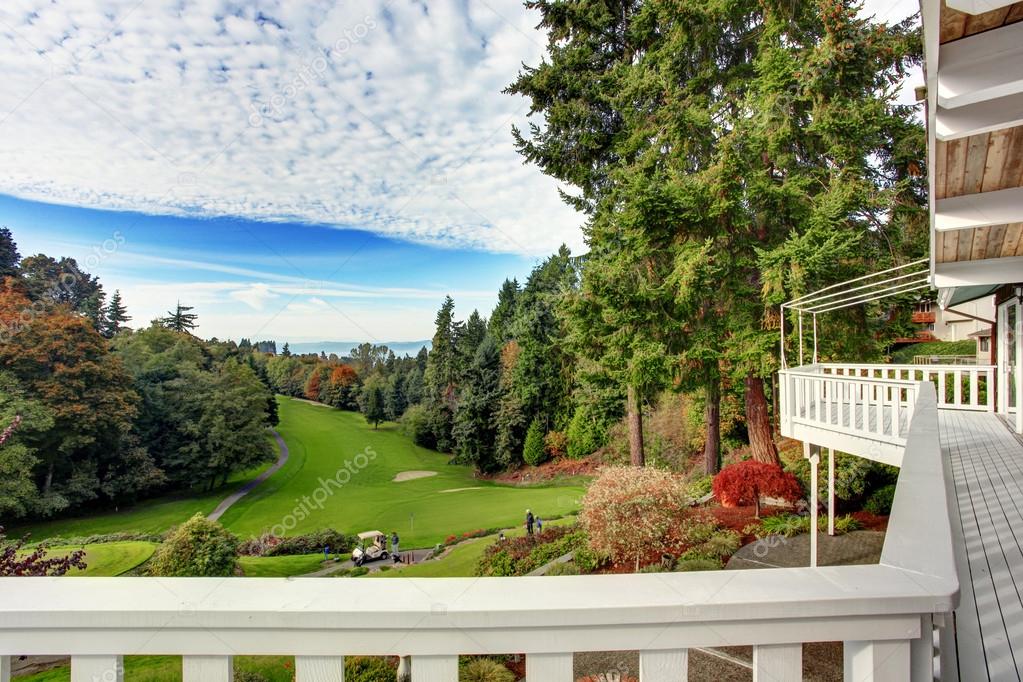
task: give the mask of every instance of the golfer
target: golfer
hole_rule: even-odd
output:
[[[526,516],[525,520],[526,524],[527,535],[533,535],[534,523],[535,520],[531,510],[527,509],[526,512]]]
[[[390,540],[391,542],[391,553],[396,556],[400,555],[399,554],[399,537],[396,531],[392,531]]]

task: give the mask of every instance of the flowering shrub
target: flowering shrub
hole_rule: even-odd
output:
[[[549,431],[544,438],[544,446],[547,453],[551,458],[559,458],[566,455],[568,443],[566,433],[559,431]]]
[[[326,528],[298,536],[279,537],[270,533],[266,533],[257,538],[252,538],[243,542],[239,546],[239,554],[249,556],[276,556],[320,553],[326,545],[334,553],[340,553],[350,550],[356,542],[353,538],[333,529]]]
[[[476,575],[487,576],[521,576],[563,555],[586,546],[586,535],[576,527],[556,526],[545,529],[542,536],[525,536],[496,541],[485,550],[476,567]]]
[[[64,556],[47,558],[45,546],[38,546],[30,551],[22,551],[24,540],[7,540],[2,526],[0,526],[0,576],[59,576],[63,575],[72,568],[84,569],[86,565],[84,560],[85,552],[81,550],[76,550]]]
[[[770,496],[794,502],[800,499],[803,493],[802,488],[794,475],[784,471],[781,467],[753,460],[747,460],[726,467],[714,477],[712,486],[715,497],[725,506],[732,507],[752,504],[755,508],[755,516],[760,517],[760,500],[762,496]]]
[[[148,571],[151,576],[174,577],[212,577],[233,575],[236,566],[238,539],[215,521],[208,519],[198,512],[193,517],[170,532],[163,544],[158,547],[148,566]]]
[[[602,470],[583,498],[580,522],[589,537],[590,548],[617,561],[634,560],[637,568],[642,557],[655,553],[662,554],[686,539],[680,521],[684,518],[691,503],[684,479],[676,474],[648,467],[609,467]]]

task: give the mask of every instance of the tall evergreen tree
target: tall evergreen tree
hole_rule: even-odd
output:
[[[10,229],[5,226],[0,228],[0,278],[11,276],[11,277],[19,275],[19,266],[21,259],[18,249]]]
[[[516,279],[506,279],[503,283],[498,295],[498,301],[488,321],[488,332],[499,346],[503,344],[511,338],[511,325],[517,313],[517,306],[520,288]]]
[[[163,326],[178,332],[190,333],[197,325],[197,314],[189,312],[194,308],[190,306],[184,306],[178,301],[174,311],[168,311],[168,315],[159,321]]]
[[[454,421],[453,434],[459,459],[481,471],[492,471],[498,468],[494,450],[496,432],[495,413],[499,399],[499,384],[500,362],[497,346],[493,339],[487,335],[480,344],[468,370]]]
[[[105,310],[104,317],[105,324],[104,325],[103,334],[108,338],[112,338],[118,334],[124,327],[124,323],[131,320],[131,317],[127,315],[127,309],[123,304],[119,290],[115,290]]]

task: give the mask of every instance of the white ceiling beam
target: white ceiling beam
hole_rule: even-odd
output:
[[[937,139],[946,141],[1023,125],[1023,94],[1015,94],[972,104],[952,109],[938,108],[935,120],[935,132]]]
[[[944,263],[938,263],[935,267],[934,283],[937,288],[941,289],[964,286],[1023,282],[1023,257],[1006,257],[1000,258]]]
[[[947,0],[947,6],[953,9],[973,15],[980,14],[1002,8],[1012,4],[1017,0]]]
[[[938,105],[946,109],[953,109],[992,99],[1014,95],[1023,92],[1023,39],[1023,21],[942,45],[940,50],[938,70]]]
[[[1012,188],[1003,190],[964,195],[935,201],[934,229],[938,231],[947,231],[1023,222],[1023,188]]]

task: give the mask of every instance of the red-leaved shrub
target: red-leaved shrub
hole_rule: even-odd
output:
[[[756,516],[760,516],[760,500],[763,495],[794,502],[801,498],[803,494],[801,486],[794,475],[785,471],[779,466],[753,460],[747,460],[726,467],[714,477],[712,487],[714,495],[725,507],[733,507],[754,504]]]

